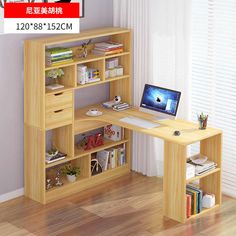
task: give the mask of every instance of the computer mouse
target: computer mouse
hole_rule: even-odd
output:
[[[177,130],[176,131],[175,130],[173,134],[175,135],[173,136],[180,136],[181,132]]]

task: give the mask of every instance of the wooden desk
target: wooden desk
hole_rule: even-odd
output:
[[[164,193],[163,198],[163,209],[164,215],[180,222],[184,222],[187,220],[186,215],[186,183],[192,182],[190,180],[186,181],[186,171],[187,145],[200,142],[200,153],[207,156],[209,160],[211,160],[217,163],[217,169],[210,172],[202,176],[193,178],[192,180],[199,180],[201,189],[205,192],[213,193],[216,197],[216,208],[221,204],[221,170],[222,134],[221,130],[209,127],[205,130],[198,130],[198,124],[181,120],[168,120],[156,121],[153,115],[150,115],[140,111],[136,108],[134,108],[119,112],[103,108],[100,104],[77,110],[75,113],[75,132],[83,132],[110,123],[121,126],[128,129],[156,137],[164,140],[164,180],[163,189]],[[133,116],[145,119],[162,125],[153,129],[145,129],[119,121],[120,119],[128,116]],[[98,117],[88,117],[85,113],[92,107],[99,108],[103,113],[103,115]],[[181,136],[174,136],[173,133],[176,130],[181,130]],[[205,209],[200,214],[194,215],[190,218],[193,218],[203,214],[209,210]]]

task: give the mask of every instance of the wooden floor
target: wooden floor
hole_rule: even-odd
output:
[[[205,215],[198,219],[192,220],[185,224],[181,224],[171,220],[162,218],[162,180],[155,177],[146,177],[133,173],[117,180],[95,188],[53,203],[49,204],[45,206],[23,197],[1,204],[0,205],[0,236],[5,236],[9,235],[14,236],[38,235],[61,236],[74,236],[72,235],[85,236],[101,235],[112,236],[121,235],[148,236],[152,235],[183,236],[188,236],[197,235],[202,236],[206,235],[223,236],[232,236],[236,235],[236,200],[226,197],[223,198],[223,204],[221,208]]]

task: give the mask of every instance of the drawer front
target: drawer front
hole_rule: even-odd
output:
[[[60,110],[60,109],[72,107],[73,98],[72,91],[68,91],[66,92],[59,92],[55,94],[52,94],[46,95],[46,102],[45,100],[46,106],[46,112],[51,111]]]
[[[63,109],[46,112],[46,129],[51,129],[59,127],[70,124],[72,124],[73,111],[72,108],[67,108]]]

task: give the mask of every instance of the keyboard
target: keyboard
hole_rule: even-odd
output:
[[[139,128],[151,129],[157,127],[158,127],[161,125],[153,122],[152,122],[142,119],[136,117],[128,116],[130,117],[125,117],[119,120],[122,122],[136,126],[141,127]]]

